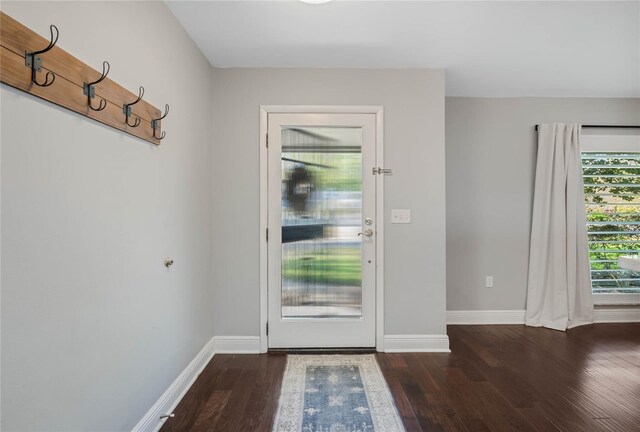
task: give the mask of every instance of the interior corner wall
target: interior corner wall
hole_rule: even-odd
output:
[[[536,158],[537,156],[535,124],[557,122],[591,124],[640,124],[640,99],[562,98],[480,98],[446,97],[446,112],[447,302],[447,310],[481,311],[486,310],[521,310],[525,309],[531,219]],[[485,288],[485,278],[488,274],[494,277],[494,288]]]
[[[111,63],[110,78],[137,94],[138,85],[146,87],[145,99],[161,109],[167,102],[172,108],[163,125],[168,137],[158,147],[7,86],[1,85],[1,327],[1,353],[2,431],[129,431],[213,336],[211,304],[211,130],[211,67],[163,2],[3,2],[1,10],[47,38],[51,23],[60,29],[59,46],[98,70],[105,59]],[[162,265],[166,256],[176,260],[170,271]]]
[[[259,336],[259,262],[259,211],[260,174],[259,169],[259,109],[261,105],[380,105],[384,107],[384,147],[385,167],[393,169],[393,175],[385,177],[385,305],[384,322],[386,335],[404,335],[445,334],[445,193],[444,128],[444,70],[271,69],[214,69],[214,135],[215,139],[213,209],[214,239],[214,324],[217,335]],[[391,208],[412,209],[412,224],[390,225]]]

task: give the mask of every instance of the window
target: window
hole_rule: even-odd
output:
[[[617,303],[640,302],[640,272],[618,267],[618,256],[638,256],[640,252],[640,136],[608,136],[596,135],[583,137],[582,163],[587,221],[592,287],[596,303]]]

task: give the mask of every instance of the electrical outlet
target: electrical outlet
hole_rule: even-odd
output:
[[[494,285],[493,276],[486,276],[486,287],[489,288],[493,288]]]
[[[411,223],[411,211],[408,209],[393,209],[391,213],[391,224],[407,224]]]

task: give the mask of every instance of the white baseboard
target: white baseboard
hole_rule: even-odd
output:
[[[450,352],[449,345],[449,339],[447,335],[384,335],[384,352],[389,353],[412,352]]]
[[[469,311],[459,310],[454,310],[452,311],[447,311],[447,324],[459,324],[463,325],[486,324],[525,324],[525,310],[473,310]]]
[[[613,323],[636,322],[640,322],[640,308],[636,307],[619,307],[615,308],[596,308],[594,311],[594,322],[599,323]]]
[[[214,339],[214,349],[216,354],[260,354],[260,336],[217,336],[212,339]]]
[[[215,338],[212,338],[186,367],[133,429],[132,432],[154,432],[158,431],[165,421],[158,418],[162,415],[172,413],[175,408],[190,388],[196,379],[214,355],[214,342]]]
[[[458,325],[507,324],[525,324],[525,310],[489,310],[461,311],[457,311],[447,311],[447,324]],[[613,308],[596,306],[594,313],[594,323],[612,323],[635,322],[640,322],[640,308],[631,306],[629,307],[617,307]]]

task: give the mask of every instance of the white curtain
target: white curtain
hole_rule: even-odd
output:
[[[530,326],[541,326],[561,330],[593,322],[593,303],[590,274],[580,147],[580,124],[539,124],[538,137],[538,148],[531,233],[526,314],[526,324]]]

